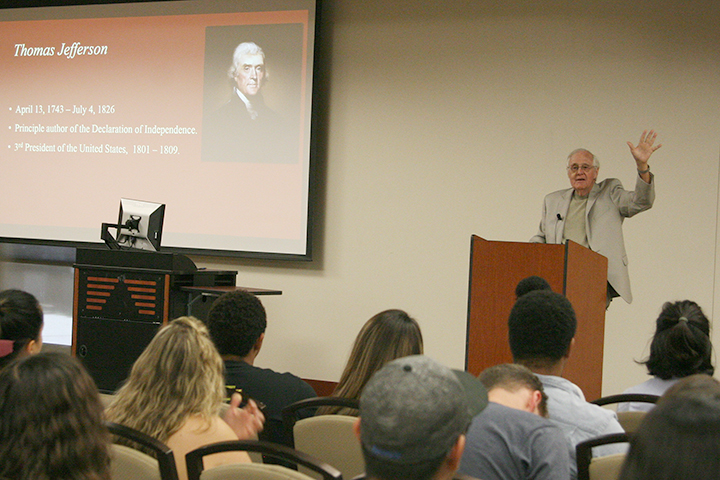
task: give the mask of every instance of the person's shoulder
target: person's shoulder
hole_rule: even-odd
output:
[[[653,378],[652,378],[638,384],[632,386],[624,390],[621,394],[642,394],[649,393],[648,391]]]
[[[623,392],[623,394],[639,394],[662,395],[667,389],[678,381],[678,378],[662,379],[656,376],[654,376],[644,382],[630,387]]]
[[[555,416],[561,416],[578,417],[589,416],[594,417],[606,414],[610,416],[616,415],[612,411],[587,402],[581,389],[575,384],[565,378],[548,375],[537,375],[541,382],[548,397],[548,407],[551,411],[551,419]]]
[[[564,188],[552,192],[547,194],[545,197],[546,200],[556,198],[560,198],[564,196],[569,193],[572,189],[573,188]]]
[[[251,365],[241,360],[224,360],[224,368],[226,372],[230,372],[251,370],[255,368]]]
[[[168,445],[184,445],[191,448],[219,441],[236,440],[237,436],[227,424],[218,416],[213,416],[209,419],[199,415],[190,415],[185,420],[181,426],[176,432],[172,434],[168,440]]]
[[[617,188],[623,188],[622,182],[617,178],[606,178],[596,183],[596,185],[601,191],[606,190],[611,190]]]
[[[228,112],[237,108],[238,106],[238,101],[230,98],[210,113],[209,117],[212,119],[224,118],[224,117]]]
[[[530,412],[490,402],[485,410],[474,418],[468,433],[469,441],[474,442],[480,437],[499,436],[509,439],[513,442],[529,442],[528,445],[535,442],[546,443],[557,443],[558,438],[561,445],[565,445],[565,435],[559,426],[549,419]]]
[[[171,435],[167,442],[168,447],[172,449],[176,456],[182,456],[191,451],[202,446],[218,442],[238,440],[237,436],[230,426],[218,416],[213,416],[208,419],[198,415],[191,415],[185,421],[178,431]],[[224,464],[249,462],[251,458],[244,452],[229,452],[212,456],[211,462],[206,461],[206,467],[208,468]]]
[[[306,382],[301,378],[294,374],[289,372],[279,372],[272,369],[252,366],[256,373],[263,377],[283,386],[287,389],[307,393],[305,397],[310,396],[316,396],[314,389]]]
[[[582,391],[579,387],[569,380],[559,376],[539,374],[535,374],[546,389],[554,389],[580,396],[584,398]]]
[[[473,418],[473,423],[479,424],[488,423],[501,423],[525,429],[546,426],[555,427],[549,420],[538,415],[532,413],[493,402],[489,402],[486,408],[479,414]]]

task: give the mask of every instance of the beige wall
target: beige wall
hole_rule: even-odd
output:
[[[536,231],[543,195],[567,186],[563,161],[569,151],[580,146],[593,150],[603,162],[599,177],[617,177],[632,188],[635,169],[625,141],[636,142],[643,128],[656,128],[663,145],[650,162],[656,176],[657,198],[654,208],[624,224],[635,299],[631,306],[617,299],[607,312],[604,393],[615,393],[644,379],[646,373],[633,361],[646,355],[654,320],[664,300],[694,298],[712,317],[720,286],[716,287],[720,79],[720,8],[716,1],[614,2],[541,2],[326,0],[322,33],[329,78],[326,159],[322,166],[321,211],[316,260],[310,265],[195,257],[199,266],[239,269],[238,284],[284,290],[282,297],[264,297],[270,324],[258,364],[316,379],[337,380],[357,331],[370,316],[386,308],[403,308],[419,320],[425,337],[427,354],[453,367],[463,367],[470,235],[474,233],[492,240],[527,241]]]

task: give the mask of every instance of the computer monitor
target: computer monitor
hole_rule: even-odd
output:
[[[115,238],[120,248],[128,248],[155,251],[159,251],[161,242],[165,205],[151,202],[128,199],[121,199],[118,224],[116,225],[117,231]]]

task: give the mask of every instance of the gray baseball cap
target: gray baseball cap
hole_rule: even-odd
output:
[[[487,393],[479,380],[464,372],[456,372],[425,356],[416,355],[397,359],[388,363],[375,373],[364,389],[360,398],[361,440],[366,452],[379,460],[402,464],[411,464],[447,455],[461,434],[465,433],[473,416],[479,413],[487,404]]]

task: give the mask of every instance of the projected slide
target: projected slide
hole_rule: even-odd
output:
[[[315,9],[313,1],[278,2],[237,2],[173,2],[0,10],[0,144],[3,187],[0,191],[0,238],[99,243],[100,223],[116,221],[120,197],[167,204],[162,247],[217,252],[305,255],[307,251],[309,163]],[[196,9],[208,3],[223,11],[201,12]]]

